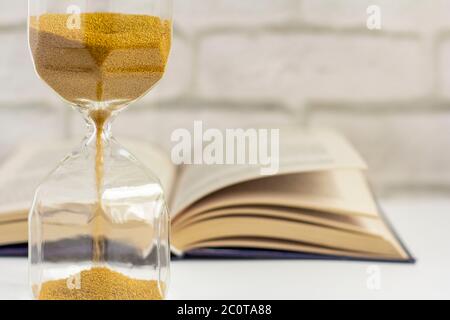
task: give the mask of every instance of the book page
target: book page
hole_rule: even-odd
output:
[[[250,181],[231,186],[205,197],[187,209],[183,215],[175,218],[175,222],[179,219],[188,219],[193,216],[221,208],[257,205],[264,206],[280,206],[306,209],[334,214],[365,216],[373,218],[379,218],[378,209],[363,174],[359,170],[351,169],[340,169],[317,172],[309,172],[277,176]],[[183,217],[186,213],[187,217]]]
[[[375,235],[383,235],[384,225],[381,219],[374,219],[370,217],[345,215],[309,210],[298,208],[276,206],[264,205],[266,206],[251,205],[247,206],[236,206],[220,208],[215,209],[194,215],[187,214],[179,215],[180,219],[173,220],[172,231],[174,232],[187,226],[201,221],[219,218],[223,216],[245,216],[264,217],[289,220],[293,222],[302,222],[325,226],[332,228],[340,229],[349,231]]]
[[[0,246],[6,245],[27,243],[28,237],[28,222],[26,218],[25,220],[13,221],[9,223],[0,224]]]
[[[265,238],[238,238],[229,238],[195,243],[187,248],[187,252],[194,249],[211,248],[232,248],[245,249],[252,248],[268,250],[279,250],[315,254],[336,256],[354,258],[391,259],[393,260],[404,261],[408,259],[408,255],[401,251],[399,251],[400,255],[390,256],[381,254],[367,253],[349,250],[335,249],[307,244],[298,242],[286,241],[281,241],[277,239]],[[183,252],[179,252],[178,255],[182,256]],[[175,248],[173,252],[177,252]]]
[[[26,215],[32,203],[35,191],[37,187],[45,178],[58,164],[63,158],[73,150],[75,146],[80,145],[80,141],[60,141],[58,142],[44,145],[28,144],[22,145],[6,162],[0,169],[0,221],[22,218]],[[152,171],[156,173],[166,193],[170,194],[175,177],[176,169],[170,160],[162,150],[145,142],[125,141],[124,146],[140,161],[148,168]]]
[[[345,168],[350,168],[362,170],[366,169],[366,164],[355,150],[344,138],[332,131],[324,130],[301,130],[297,128],[284,128],[280,130],[279,174],[286,174],[317,171]],[[209,194],[229,186],[251,180],[268,177],[261,174],[261,165],[190,165],[183,167],[180,171],[174,195],[171,202],[171,208],[174,215],[179,213],[200,199]]]
[[[335,249],[363,252],[367,253],[384,255],[392,257],[400,254],[396,246],[382,237],[330,228],[312,224],[296,222],[282,219],[273,219],[262,217],[240,216],[222,216],[224,217],[203,221],[187,226],[173,234],[171,240],[172,245],[180,251],[186,251],[193,245],[207,241],[234,238],[261,238],[265,239],[269,238],[276,239],[280,241],[288,241],[304,243]]]

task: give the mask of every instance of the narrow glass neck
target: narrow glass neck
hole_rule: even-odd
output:
[[[85,121],[87,128],[87,137],[96,139],[100,133],[102,140],[109,140],[112,135],[111,129],[113,120],[115,119],[115,114],[107,112],[109,113],[103,112],[96,111],[86,114],[83,113]]]

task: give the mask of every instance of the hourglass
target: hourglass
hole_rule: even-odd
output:
[[[169,242],[169,220],[162,188],[157,178],[139,163],[137,159],[117,143],[111,134],[111,123],[121,110],[147,93],[163,76],[170,51],[172,30],[172,0],[29,0],[29,41],[35,67],[38,74],[57,94],[81,113],[87,123],[88,133],[80,146],[63,160],[37,189],[29,217],[29,251],[30,281],[34,297],[38,299],[160,299],[165,298],[168,284],[170,255]]]

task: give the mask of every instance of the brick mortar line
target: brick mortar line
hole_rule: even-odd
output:
[[[190,41],[189,46],[191,50],[191,69],[190,67],[191,73],[190,78],[187,87],[183,91],[186,97],[191,99],[195,99],[195,92],[198,92],[199,73],[200,67],[199,61],[200,55],[200,39],[194,38]]]
[[[442,63],[441,58],[441,49],[446,41],[450,40],[450,30],[442,32],[438,33],[434,38],[433,46],[432,50],[433,58],[433,73],[434,89],[437,95],[438,94],[443,92],[442,73],[443,72],[440,68]]]
[[[399,39],[418,39],[422,37],[422,33],[420,31],[416,32],[412,31],[397,31],[393,30],[389,31],[372,31],[365,28],[355,27],[337,27],[322,25],[308,23],[296,22],[295,23],[287,22],[288,23],[272,24],[265,24],[257,26],[248,26],[244,25],[230,26],[211,26],[207,28],[200,28],[192,33],[199,37],[207,37],[219,34],[224,34],[237,33],[241,34],[244,32],[251,35],[258,33],[279,33],[288,34],[293,33],[341,35],[362,35],[374,37],[392,38]]]
[[[190,35],[184,32],[182,27],[175,21],[173,23],[173,37],[178,37],[184,40],[190,39],[191,37]]]
[[[444,28],[440,30],[439,30],[436,35],[436,41],[439,42],[443,41],[448,40],[450,39],[450,29],[446,28],[444,30]]]
[[[300,109],[308,111],[312,110],[317,111],[330,111],[359,113],[370,114],[383,113],[381,114],[394,113],[403,113],[407,111],[430,113],[438,113],[450,111],[450,101],[431,99],[417,100],[397,100],[376,102],[370,101],[363,101],[359,102],[351,101],[326,102],[314,101],[308,101],[304,102],[299,99],[299,104],[304,106],[301,108],[297,108],[293,111],[300,111]],[[196,105],[208,105],[219,110],[223,107],[233,109],[243,108],[250,109],[254,108],[260,110],[277,110],[292,111],[292,105],[284,100],[274,99],[267,100],[249,99],[231,99],[217,98],[219,99],[202,98],[188,93],[180,95],[176,98],[172,98],[151,102],[138,102],[133,104],[135,109],[140,109],[170,107],[180,109],[187,109],[183,106]],[[360,106],[365,104],[365,108]]]
[[[152,102],[136,102],[130,109],[136,109],[144,110],[153,109],[157,110],[168,107],[180,110],[185,109],[189,109],[185,106],[199,105],[197,106],[206,106],[209,108],[218,108],[214,110],[226,109],[233,110],[239,110],[240,108],[260,110],[288,110],[285,103],[282,103],[278,101],[246,100],[224,99],[204,99],[193,96],[189,95],[182,95],[176,98]],[[203,107],[198,109],[204,109]]]
[[[175,98],[149,102],[137,102],[129,109],[133,110],[146,111],[150,109],[160,110],[169,107],[174,110],[187,110],[189,106],[196,105],[202,106],[198,109],[211,108],[215,110],[231,110],[233,111],[242,109],[251,110],[278,111],[298,114],[303,109],[305,116],[319,112],[328,112],[336,114],[349,113],[365,115],[373,115],[404,114],[406,110],[409,112],[430,114],[450,112],[450,102],[422,101],[403,101],[363,102],[335,102],[325,103],[317,102],[309,102],[305,103],[303,108],[292,110],[285,101],[250,100],[222,99],[204,99],[189,95],[181,95]],[[11,109],[22,110],[30,110],[38,108],[42,110],[54,110],[58,108],[55,103],[40,100],[26,102],[2,102],[0,105],[0,110],[7,110]],[[65,103],[61,100],[61,105]],[[362,108],[361,105],[367,105]]]
[[[301,20],[302,19],[304,15],[303,10],[304,12],[303,8],[304,8],[302,4],[303,4],[303,0],[298,0],[293,4],[294,6],[293,10],[295,10],[295,15],[294,15],[297,19]]]
[[[394,197],[403,194],[407,193],[411,193],[429,195],[450,196],[450,184],[431,184],[427,183],[417,184],[408,184],[400,183],[398,184],[386,184],[385,186],[381,185],[376,191],[378,198],[389,197]]]
[[[76,112],[74,111],[76,110],[70,110],[70,108],[66,108],[66,110],[64,110],[62,116],[63,118],[64,128],[62,128],[63,131],[62,136],[66,139],[68,139],[74,136],[74,132],[72,120],[72,113]]]
[[[23,31],[27,31],[28,25],[26,22],[24,23],[20,23],[8,25],[1,25],[0,23],[0,34],[8,33],[12,32]]]
[[[28,102],[10,102],[12,103],[5,102],[1,102],[0,105],[0,111],[5,110],[14,110],[18,112],[23,111],[28,111],[32,110],[37,109],[44,111],[55,111],[58,107],[54,104],[47,101],[30,101]]]
[[[427,52],[425,54],[427,57],[430,69],[431,75],[431,96],[435,98],[435,99],[439,99],[440,93],[441,92],[440,87],[440,76],[439,63],[440,65],[439,56],[439,47],[438,38],[435,34],[431,34],[424,42],[424,46]]]
[[[308,127],[309,122],[308,111],[309,111],[304,103],[300,104],[298,108],[288,107],[287,108],[286,112],[291,120],[293,125],[297,125],[297,126],[305,128]]]
[[[379,114],[383,115],[409,112],[424,113],[428,114],[450,112],[450,102],[442,102],[430,100],[426,100],[422,101],[418,100],[412,101],[384,101],[379,103],[377,102],[344,102],[317,103],[311,102],[306,104],[306,109],[308,114],[320,111],[330,111],[336,114],[346,112],[346,113],[367,114]],[[366,105],[363,107],[360,105]]]

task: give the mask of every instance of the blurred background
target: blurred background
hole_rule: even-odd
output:
[[[334,127],[348,137],[366,159],[370,167],[369,174],[378,194],[386,197],[405,193],[450,195],[450,0],[417,1],[411,0],[175,0],[175,15],[174,45],[167,75],[157,88],[145,98],[132,106],[118,118],[114,126],[114,134],[119,138],[135,138],[156,140],[167,147],[173,128],[192,127],[194,120],[205,120],[210,126],[283,125]],[[81,138],[85,131],[80,115],[66,106],[35,76],[27,43],[27,0],[0,1],[0,162],[6,159],[18,144],[26,140],[47,143],[65,138]],[[378,4],[381,9],[381,30],[367,30],[367,7]]]

